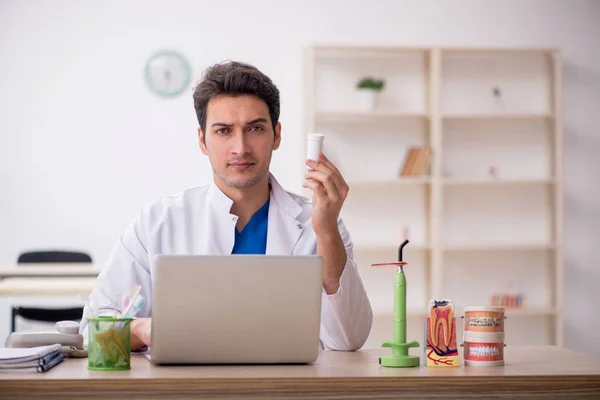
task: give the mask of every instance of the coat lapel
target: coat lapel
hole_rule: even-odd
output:
[[[233,215],[230,211],[234,201],[228,198],[213,182],[209,189],[206,213],[199,223],[204,229],[202,234],[203,242],[202,254],[213,255],[230,255],[233,248],[235,236],[235,227],[236,223]]]
[[[271,193],[268,220],[267,243],[266,254],[271,255],[291,255],[304,228],[297,218],[302,211],[302,207],[282,188],[272,175],[270,176],[271,188]]]

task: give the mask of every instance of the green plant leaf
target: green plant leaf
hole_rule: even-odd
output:
[[[356,85],[357,89],[369,89],[379,91],[383,90],[385,86],[385,81],[382,79],[378,79],[371,76],[364,76],[358,81]]]

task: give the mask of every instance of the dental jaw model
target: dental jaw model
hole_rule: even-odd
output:
[[[445,367],[460,366],[460,358],[458,352],[456,334],[456,320],[454,316],[454,306],[451,300],[444,299],[440,301],[432,300],[429,302],[428,311],[425,324],[425,339],[426,345],[424,351],[425,352],[426,366],[440,366]]]

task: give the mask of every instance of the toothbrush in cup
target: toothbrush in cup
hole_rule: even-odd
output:
[[[136,285],[135,289],[132,288],[133,293],[131,297],[130,296],[129,301],[126,307],[121,313],[121,318],[126,318],[130,312],[134,304],[137,300],[137,297],[140,296],[141,286],[137,285]]]

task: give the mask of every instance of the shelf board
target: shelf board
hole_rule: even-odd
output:
[[[555,249],[555,245],[551,243],[535,243],[531,244],[493,244],[471,245],[447,245],[442,247],[445,252],[470,252],[493,251],[528,251],[551,250]]]
[[[512,55],[550,55],[559,49],[555,48],[537,48],[517,47],[513,48],[493,47],[486,48],[466,47],[445,47],[441,49],[443,56],[450,56],[459,54],[478,55],[493,55],[497,56]]]
[[[536,316],[552,316],[557,314],[556,309],[549,307],[534,307],[530,308],[524,307],[522,308],[506,308],[506,313],[504,314],[508,317],[515,317]]]
[[[359,245],[355,244],[354,249],[355,253],[358,252],[397,252],[399,244],[387,244],[377,245],[373,244]],[[405,252],[427,251],[431,250],[429,246],[421,244],[414,244],[410,243],[402,250]]]
[[[557,314],[556,310],[551,307],[525,307],[521,308],[506,308],[505,317],[515,317],[538,316],[553,316]],[[407,309],[407,316],[412,317],[425,317],[428,312],[427,308],[419,309],[418,307],[413,309]],[[378,311],[374,310],[373,313],[376,318],[393,318],[394,316],[393,312]],[[455,315],[457,319],[457,324],[461,323],[460,315],[463,315],[463,311],[464,307],[455,307]]]
[[[423,54],[431,52],[429,48],[413,47],[381,46],[360,46],[338,45],[318,45],[313,47],[316,57],[326,57],[350,55],[351,56],[363,55],[371,57],[375,57],[384,55],[389,56],[394,56],[419,53]]]
[[[492,113],[488,114],[475,114],[448,114],[441,116],[445,120],[502,120],[537,119],[551,119],[554,117],[550,114],[521,113],[512,113],[502,114],[500,113],[496,114]]]
[[[348,184],[350,187],[357,186],[387,186],[410,185],[414,185],[427,184],[431,183],[431,178],[428,176],[424,176],[422,177],[419,176],[415,177],[404,177],[395,179],[381,180],[359,180],[349,181]]]
[[[418,308],[410,309],[411,308],[407,309],[407,317],[425,317],[427,314],[427,310],[426,308],[420,309]],[[386,318],[390,318],[393,322],[394,316],[394,315],[393,311],[381,311],[373,310],[373,314],[374,318],[382,319]]]
[[[442,250],[446,252],[474,252],[497,251],[529,251],[554,250],[556,246],[551,243],[535,243],[533,244],[493,244],[471,245],[450,245],[442,246]],[[397,251],[399,245],[391,244],[383,244],[379,245],[373,244],[358,244],[354,243],[354,252],[384,252]],[[430,251],[432,247],[422,244],[413,244],[411,243],[404,248],[404,252]]]
[[[316,57],[332,57],[342,55],[348,55],[353,56],[362,55],[371,57],[375,57],[385,55],[390,55],[394,56],[408,54],[429,54],[434,49],[427,47],[393,46],[379,46],[351,45],[341,44],[339,45],[318,45],[313,47]],[[506,48],[502,47],[494,48],[458,47],[445,47],[440,49],[443,56],[464,55],[492,55],[496,56],[511,55],[540,55],[549,56],[555,51],[559,50],[555,48],[528,48],[524,47]]]
[[[378,120],[383,120],[396,121],[405,120],[424,119],[429,117],[428,114],[422,113],[405,113],[381,111],[368,112],[360,111],[323,111],[315,113],[315,117],[318,122],[372,122]]]
[[[473,186],[480,185],[478,186],[501,185],[549,185],[555,183],[554,179],[546,178],[537,178],[515,179],[487,178],[444,178],[441,183],[445,186]]]

